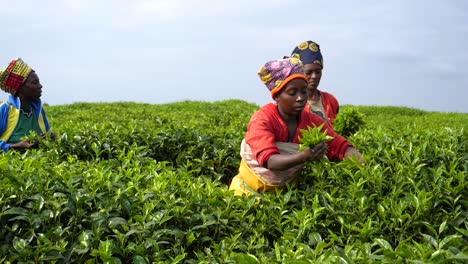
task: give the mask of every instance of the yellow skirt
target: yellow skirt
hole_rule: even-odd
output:
[[[248,196],[254,194],[258,195],[265,192],[269,191],[273,191],[277,189],[284,190],[286,187],[286,185],[282,185],[268,184],[255,173],[247,164],[244,159],[242,159],[240,165],[239,169],[239,173],[233,178],[230,185],[229,190],[234,190],[235,195],[239,195],[240,196],[244,194]]]

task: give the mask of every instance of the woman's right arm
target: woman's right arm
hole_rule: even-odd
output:
[[[293,154],[275,154],[270,156],[266,164],[266,167],[271,170],[286,170],[293,167],[307,162],[320,160],[324,156],[327,146],[323,141],[311,148],[306,148],[304,151]]]
[[[13,144],[10,144],[6,142],[2,141],[0,141],[0,149],[6,152],[10,150],[22,150],[36,147],[37,145],[37,143],[31,143],[28,138]]]
[[[8,144],[11,146],[8,148],[16,150],[22,150],[37,147],[37,143],[35,142],[31,143],[29,139],[25,139],[13,144]]]

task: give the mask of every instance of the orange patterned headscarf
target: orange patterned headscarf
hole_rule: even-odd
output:
[[[269,61],[263,66],[261,68],[258,74],[261,79],[267,87],[271,93],[271,97],[274,99],[275,97],[288,82],[294,79],[299,78],[303,79],[307,82],[309,81],[305,76],[302,62],[298,59],[294,58],[286,58],[282,59]]]
[[[16,93],[19,88],[25,81],[28,76],[32,70],[30,67],[19,58],[15,58],[17,59],[12,60],[6,68],[0,69],[0,88],[4,91],[13,95]]]

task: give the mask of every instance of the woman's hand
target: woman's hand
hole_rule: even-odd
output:
[[[10,144],[10,149],[21,150],[27,149],[34,148],[38,147],[38,143],[36,142],[32,142],[28,139],[25,139],[23,140],[13,144]]]
[[[32,141],[29,139],[25,139],[13,144],[10,144],[10,149],[19,150],[21,151],[27,149],[35,148],[39,147],[39,141],[37,140]],[[48,133],[43,133],[37,138],[44,139],[50,137],[50,139],[55,140],[56,138],[56,134],[53,132],[46,132]]]
[[[304,162],[307,161],[317,161],[321,159],[325,154],[327,149],[327,144],[323,141],[311,148],[310,147],[305,149],[304,152],[305,157]]]
[[[55,140],[56,140],[56,134],[53,132],[45,132],[47,133],[43,133],[40,135],[41,139],[43,139],[47,138],[48,134],[50,137],[50,139]]]
[[[348,147],[345,152],[344,157],[345,158],[353,157],[353,156],[357,158],[359,163],[361,163],[362,165],[363,161],[362,154],[356,149],[353,147]]]
[[[286,170],[298,165],[303,164],[310,161],[316,161],[321,159],[325,153],[327,148],[327,144],[322,141],[316,145],[312,148],[307,148],[303,151],[292,154],[275,154],[271,155],[266,164],[266,168],[273,170]]]

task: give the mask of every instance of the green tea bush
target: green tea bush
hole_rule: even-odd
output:
[[[466,127],[468,114],[418,112],[410,109],[362,107],[367,125],[348,138],[364,155],[365,164],[361,165],[351,159],[340,162],[321,161],[307,164],[301,182],[283,192],[264,194],[260,202],[253,197],[235,197],[226,184],[237,172],[240,160],[239,149],[249,118],[259,107],[236,99],[212,103],[189,101],[159,105],[128,103],[80,103],[62,106],[46,106],[50,122],[58,137],[55,142],[47,139],[40,142],[40,148],[21,153],[15,152],[0,153],[0,262],[7,263],[284,263],[463,263],[468,261],[466,172],[468,164]]]
[[[341,110],[334,121],[333,126],[334,130],[339,134],[345,137],[351,136],[356,133],[359,129],[365,125],[364,115],[355,108],[348,107]]]

